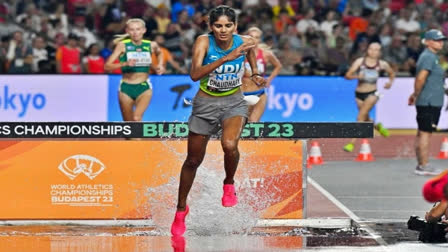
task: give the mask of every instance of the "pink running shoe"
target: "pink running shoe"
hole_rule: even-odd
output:
[[[185,220],[186,217],[189,212],[189,208],[187,204],[185,211],[176,211],[175,217],[171,227],[171,234],[174,236],[181,236],[185,233],[186,229]]]
[[[174,252],[185,252],[186,245],[186,241],[184,237],[182,236],[172,236],[171,239],[171,244]]]
[[[231,207],[235,206],[238,202],[238,200],[235,192],[235,188],[233,184],[224,184],[223,189],[222,205],[225,207]]]

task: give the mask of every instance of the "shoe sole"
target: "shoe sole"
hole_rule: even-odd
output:
[[[435,172],[417,171],[414,171],[415,174],[425,176],[432,176],[440,174]]]
[[[229,205],[223,204],[221,205],[224,207],[233,207],[237,205],[237,203]]]
[[[222,206],[225,207],[232,207],[238,204],[238,201],[237,201],[233,204],[225,204],[222,200]]]

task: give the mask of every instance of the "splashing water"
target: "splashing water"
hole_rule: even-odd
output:
[[[177,193],[178,185],[178,181],[172,176],[167,183],[163,185],[156,187],[148,188],[149,202],[151,215],[157,231],[161,233],[161,235],[169,235],[169,229],[174,217],[174,213],[176,208]]]
[[[235,207],[229,208],[222,207],[221,203],[223,180],[225,176],[222,160],[222,154],[215,154],[207,153],[204,161],[198,169],[195,180],[189,195],[188,202],[190,208],[190,212],[186,219],[187,231],[186,235],[197,235],[202,236],[217,235],[240,234],[248,234],[256,224],[264,209],[277,200],[272,194],[259,196],[261,194],[247,187],[252,187],[254,183],[250,184],[249,169],[257,169],[257,167],[242,167],[240,162],[237,172],[235,183],[237,194],[239,198],[239,202]],[[176,207],[179,178],[170,177],[166,183],[158,187],[148,188],[150,210],[152,215],[152,219],[158,231],[162,234],[169,234],[169,229],[174,217]],[[185,153],[176,153],[175,157],[183,161],[185,157]],[[241,153],[241,161],[247,156],[251,155],[251,153]],[[263,186],[263,178],[258,181],[258,186]]]
[[[189,225],[189,229],[198,235],[211,235],[247,232],[251,228],[255,226],[258,215],[244,199],[240,198],[238,204],[234,207],[230,208],[226,208],[221,205],[223,174],[219,174],[211,169],[207,169],[207,167],[203,167],[203,169],[199,170],[197,176],[197,186],[192,190],[190,200],[191,204],[191,216]]]

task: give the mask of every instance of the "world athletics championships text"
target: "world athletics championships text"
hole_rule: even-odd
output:
[[[16,125],[12,127],[12,131],[17,135],[22,136],[33,135],[56,136],[60,136],[67,135],[74,136],[89,135],[93,136],[110,135],[131,135],[132,131],[130,125]],[[11,133],[11,129],[9,125],[5,125],[0,129],[0,134],[4,135],[8,135]]]

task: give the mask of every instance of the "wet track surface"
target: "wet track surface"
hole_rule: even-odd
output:
[[[413,230],[409,230],[406,223],[401,222],[397,223],[389,222],[391,223],[368,223],[367,225],[373,229],[375,233],[382,237],[385,242],[390,245],[399,243],[404,242],[418,242],[418,232]]]
[[[306,248],[317,248],[337,246],[378,246],[377,242],[364,231],[356,228],[340,229],[323,229],[284,227],[256,228],[244,235],[238,234],[200,236],[186,235],[184,239],[180,237],[174,238],[170,237],[150,227],[104,227],[82,226],[43,226],[4,226],[0,228],[0,251],[18,251],[25,248],[35,251],[124,251],[132,251],[280,251],[295,251]]]
[[[4,226],[0,228],[0,251],[37,251],[41,252],[68,251],[84,252],[115,251],[132,251],[136,252],[145,251],[227,251],[231,252],[242,251],[373,251],[447,251],[448,244],[423,244],[416,241],[417,232],[407,230],[403,223],[389,223],[387,224],[369,224],[373,229],[387,241],[388,245],[384,246],[379,245],[374,238],[364,230],[358,228],[326,229],[283,227],[255,228],[246,234],[236,234],[203,236],[187,235],[183,237],[171,237],[151,227],[144,226],[138,227],[65,226],[59,225],[47,226],[43,225],[35,226]]]

